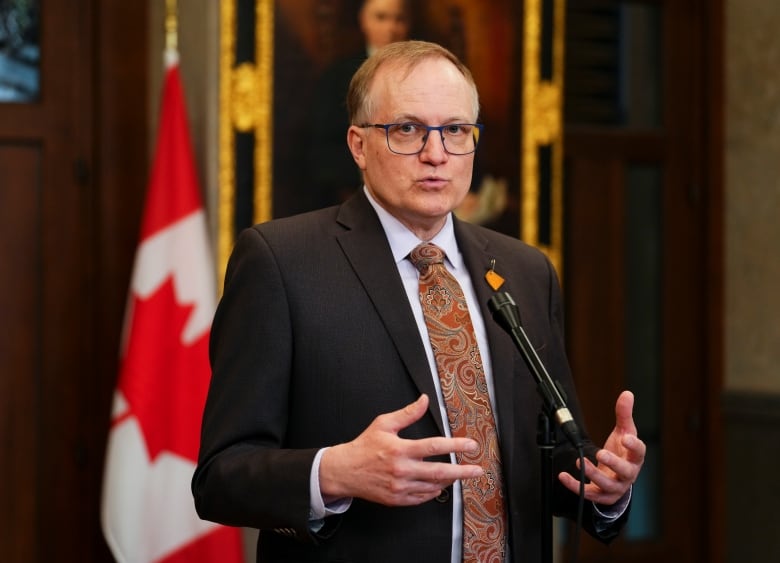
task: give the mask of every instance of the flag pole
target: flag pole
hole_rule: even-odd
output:
[[[178,29],[177,6],[177,0],[166,0],[166,12],[164,25],[165,29],[165,59],[166,67],[169,67],[178,62]]]

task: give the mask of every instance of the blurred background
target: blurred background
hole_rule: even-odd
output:
[[[763,0],[571,0],[565,3],[563,131],[563,236],[561,272],[566,300],[568,349],[591,434],[598,443],[610,430],[614,397],[626,386],[637,394],[637,422],[649,449],[627,532],[608,550],[583,539],[579,561],[767,562],[780,560],[778,495],[772,478],[780,460],[780,197],[780,3]],[[165,1],[103,2],[96,0],[0,0],[0,451],[0,560],[14,562],[112,562],[99,525],[103,464],[118,363],[122,323],[157,129],[163,73]],[[519,234],[522,68],[523,1],[420,0],[410,11],[409,36],[438,40],[459,53],[474,70],[482,95],[487,144],[475,180],[488,176],[506,183],[506,200],[490,226]],[[356,1],[284,0],[275,4],[276,92],[275,128],[275,216],[295,212],[309,205],[301,180],[284,174],[304,168],[298,128],[312,105],[313,87],[331,62],[362,47]],[[197,167],[217,255],[220,199],[220,70],[223,60],[220,1],[180,0],[178,9],[180,65]],[[235,230],[253,221],[251,185],[237,201]],[[258,28],[245,23],[236,30],[237,50],[254,53]],[[255,17],[253,0],[235,1],[238,12]],[[246,169],[238,182],[253,182]],[[570,535],[562,525],[561,542]]]

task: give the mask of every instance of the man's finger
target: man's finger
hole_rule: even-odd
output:
[[[475,453],[479,447],[476,441],[470,438],[456,437],[458,438],[436,437],[408,440],[408,453],[410,457],[420,459],[455,453]]]
[[[644,461],[646,453],[646,446],[642,440],[634,435],[628,434],[623,437],[621,442],[627,453],[625,457],[626,460],[641,467]]]
[[[374,424],[385,430],[396,434],[405,428],[418,421],[424,415],[427,410],[429,400],[427,394],[422,394],[415,402],[408,404],[399,410],[383,414],[377,417]]]
[[[644,454],[645,448],[643,442],[634,436],[628,434],[623,441],[625,449],[625,455],[618,455],[605,449],[600,450],[597,454],[597,459],[599,463],[599,468],[609,468],[621,480],[632,482],[636,480],[644,460]]]
[[[481,477],[485,474],[483,468],[477,465],[462,464],[456,464],[441,462],[433,462],[425,461],[419,463],[415,469],[415,474],[418,481],[429,483],[433,483],[440,487],[445,487],[451,485],[454,481],[462,479],[472,479]]]

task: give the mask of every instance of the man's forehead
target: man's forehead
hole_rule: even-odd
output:
[[[387,61],[377,68],[375,76],[374,83],[380,82],[378,79],[389,81],[391,85],[400,83],[405,81],[414,73],[422,67],[427,67],[425,72],[430,72],[431,67],[437,67],[443,69],[450,67],[454,71],[460,74],[454,64],[450,61],[442,57],[432,56],[412,61]]]
[[[432,57],[412,64],[400,64],[390,63],[379,67],[370,86],[370,92],[375,95],[382,95],[386,96],[385,100],[391,100],[399,97],[434,92],[445,96],[452,95],[453,91],[449,86],[453,84],[449,77],[454,79],[458,90],[461,86],[456,83],[462,80],[463,92],[465,96],[464,102],[471,104],[471,90],[467,80],[451,62],[444,58]],[[434,83],[430,80],[432,73],[440,73],[436,76],[443,79]]]

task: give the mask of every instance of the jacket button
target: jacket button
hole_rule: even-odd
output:
[[[441,492],[436,498],[435,496],[435,500],[440,503],[447,503],[450,499],[450,492],[448,488],[444,488]]]

